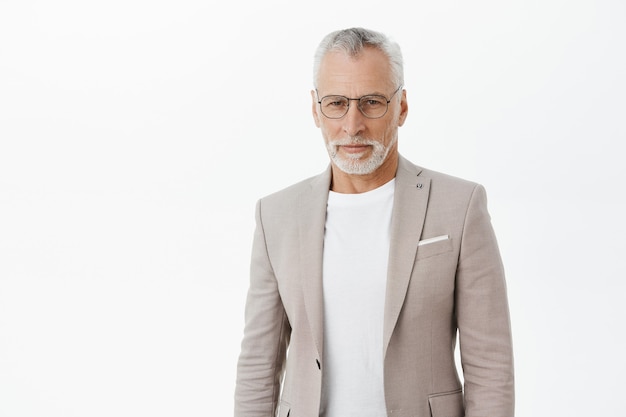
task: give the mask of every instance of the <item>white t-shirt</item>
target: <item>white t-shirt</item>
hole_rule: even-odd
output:
[[[321,417],[387,417],[384,394],[383,356],[382,335],[391,221],[395,179],[376,189],[362,194],[341,194],[330,191],[328,202],[324,242],[323,270],[324,324],[324,355],[322,389]]]

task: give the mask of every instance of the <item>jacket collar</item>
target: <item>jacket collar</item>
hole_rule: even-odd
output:
[[[417,248],[425,217],[430,187],[430,179],[420,176],[422,169],[414,165],[403,157],[399,156],[391,224],[391,236],[384,315],[383,344],[385,354],[403,304],[414,264]],[[323,354],[323,302],[322,273],[324,233],[327,201],[331,180],[330,164],[324,172],[311,180],[310,187],[299,196],[298,213],[300,256],[299,261],[304,303],[311,330],[320,358]]]
[[[394,329],[404,302],[416,256],[418,243],[421,235],[426,213],[430,188],[430,179],[420,176],[422,169],[400,156],[396,179],[393,210],[392,212],[390,250],[389,255],[385,302],[383,336],[383,354],[385,355]]]

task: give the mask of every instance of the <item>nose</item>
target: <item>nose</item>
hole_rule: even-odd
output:
[[[365,126],[365,116],[361,112],[356,102],[351,103],[346,114],[342,119],[344,132],[351,137],[359,135],[364,130]]]

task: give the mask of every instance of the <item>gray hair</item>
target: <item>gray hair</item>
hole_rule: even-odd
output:
[[[320,67],[323,59],[326,54],[332,51],[336,51],[343,52],[352,57],[356,57],[367,47],[372,47],[377,49],[384,53],[388,58],[391,65],[391,71],[395,82],[398,87],[404,84],[404,79],[403,60],[401,50],[398,44],[390,39],[384,34],[372,30],[361,28],[350,28],[332,32],[324,37],[317,49],[314,56],[313,77],[313,82],[316,89],[318,85]]]

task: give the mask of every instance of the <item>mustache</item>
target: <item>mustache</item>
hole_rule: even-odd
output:
[[[353,137],[339,139],[330,141],[331,145],[335,146],[356,145],[354,144],[363,145],[374,145],[378,143],[374,140],[365,138],[361,136],[355,136]]]

